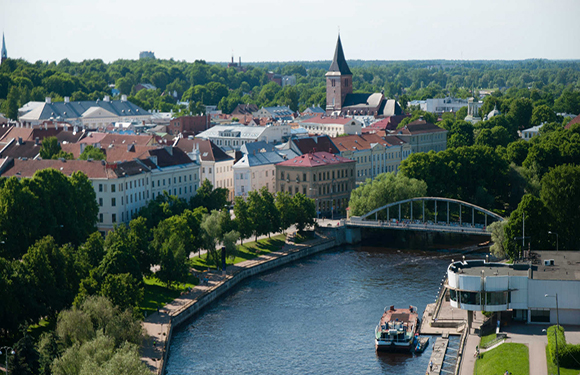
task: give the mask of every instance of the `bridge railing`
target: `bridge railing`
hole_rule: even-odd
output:
[[[487,235],[491,234],[484,227],[475,227],[468,225],[460,225],[453,223],[448,224],[430,223],[397,222],[385,221],[363,220],[359,217],[352,217],[346,221],[346,225],[365,227],[388,228],[402,230],[434,231],[443,232],[449,232],[470,234]]]

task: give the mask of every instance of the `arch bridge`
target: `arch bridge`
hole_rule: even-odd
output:
[[[346,225],[356,227],[367,227],[436,232],[444,232],[492,236],[487,230],[487,226],[493,221],[504,221],[504,218],[486,209],[470,203],[455,199],[439,197],[417,197],[390,203],[369,212],[361,216],[350,216],[346,221]],[[447,209],[443,211],[443,220],[438,220],[440,202],[444,202]],[[433,209],[427,218],[425,211],[426,203],[433,203]],[[417,202],[422,203],[422,210],[414,215],[413,209]],[[463,221],[464,208],[471,212],[468,222]],[[476,223],[476,212],[480,217]],[[386,210],[386,221],[383,216]],[[392,207],[395,211],[392,217]],[[378,219],[381,212],[381,220]],[[453,220],[450,219],[453,214]]]

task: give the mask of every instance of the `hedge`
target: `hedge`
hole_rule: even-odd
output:
[[[563,327],[560,325],[557,332],[559,365],[566,368],[580,369],[580,345],[567,344],[566,341]],[[557,363],[556,354],[556,347],[555,336],[554,334],[557,326],[552,326],[547,329],[549,353],[553,363]]]

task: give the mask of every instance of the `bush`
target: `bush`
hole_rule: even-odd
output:
[[[559,363],[561,367],[570,368],[580,368],[576,358],[580,358],[580,345],[567,344],[566,341],[563,327],[559,326],[557,337],[558,349],[557,353],[559,358],[556,358],[556,344],[554,332],[555,332],[557,326],[552,326],[548,328],[548,345],[550,357],[553,363]]]

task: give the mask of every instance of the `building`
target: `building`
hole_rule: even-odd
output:
[[[369,115],[377,117],[384,117],[398,115],[402,115],[403,111],[399,105],[395,100],[385,98],[383,93],[359,93],[353,94],[352,75],[345,58],[339,34],[333,59],[328,72],[326,74],[326,113],[338,115]]]
[[[428,99],[419,103],[420,109],[424,111],[433,113],[440,114],[448,112],[456,112],[463,107],[468,106],[468,101],[464,99],[449,97],[444,98],[440,98]],[[477,103],[479,109],[484,103]]]
[[[136,85],[135,84],[134,90],[135,88],[135,92],[139,92],[139,91],[144,89],[147,90],[156,90],[157,88],[153,84],[145,83],[140,83]]]
[[[280,192],[287,192],[293,195],[300,192],[310,198],[314,199],[318,215],[334,217],[335,214],[343,215],[348,205],[351,192],[355,187],[355,169],[356,162],[324,151],[320,151],[299,156],[276,164],[276,189]]]
[[[385,139],[375,134],[367,134],[363,135],[354,135],[336,138],[332,138],[332,142],[336,145],[342,157],[356,161],[356,183],[364,183],[368,178],[373,179],[379,174],[389,172],[397,172],[401,162],[410,152],[410,148],[408,144],[395,137]],[[402,149],[405,148],[405,153]]]
[[[295,118],[293,117],[294,113],[289,107],[285,106],[277,106],[275,107],[263,107],[257,111],[251,114],[256,118],[270,118],[275,121],[282,120],[291,121]]]
[[[97,220],[97,229],[103,233],[110,231],[119,223],[127,224],[149,201],[165,191],[169,194],[188,200],[195,195],[199,184],[199,165],[190,160],[181,150],[170,147],[166,147],[148,151],[138,159],[116,163],[109,163],[104,161],[20,159],[7,158],[0,169],[0,176],[5,177],[31,178],[36,171],[52,167],[68,176],[77,171],[85,173],[93,185],[99,209]]]
[[[7,51],[5,43],[5,37],[3,32],[2,43],[2,48],[0,52],[0,64],[5,62],[4,61],[8,58],[7,54]]]
[[[389,137],[394,136],[410,144],[412,153],[423,152],[428,152],[432,150],[436,151],[436,152],[445,150],[447,145],[447,135],[448,131],[433,124],[427,122],[421,118],[408,124],[404,127],[395,131],[395,132],[388,134],[386,138],[389,142]]]
[[[543,126],[543,124],[535,126],[521,131],[520,134],[521,138],[527,141],[531,140],[534,136],[539,136],[540,132],[540,130]]]
[[[282,87],[289,86],[295,86],[297,81],[296,82],[296,77],[295,75],[291,75],[285,76],[287,75],[283,76],[282,75],[281,84],[282,82]]]
[[[484,117],[484,121],[486,121],[490,119],[495,116],[501,115],[501,113],[497,108],[497,102],[494,106],[494,109],[491,111]]]
[[[322,134],[334,137],[345,134],[349,135],[360,134],[362,133],[362,126],[361,122],[350,117],[340,116],[313,115],[311,116],[304,117],[298,120],[299,125],[312,134]]]
[[[155,59],[155,56],[153,51],[141,51],[139,54],[139,59]]]
[[[104,128],[117,122],[149,122],[151,118],[151,114],[142,108],[128,101],[126,95],[122,95],[120,100],[111,100],[109,96],[105,96],[104,100],[74,102],[69,97],[65,97],[63,102],[52,102],[51,98],[47,97],[45,102],[34,106],[27,104],[24,108],[33,108],[30,111],[19,116],[19,121],[27,125],[36,126],[40,125],[45,121],[63,121],[78,125],[84,128]]]
[[[198,162],[201,167],[201,181],[208,180],[215,188],[225,188],[229,190],[228,199],[233,201],[234,193],[234,187],[233,168],[235,159],[227,154],[211,141],[197,138],[191,139],[180,138],[175,141],[174,146],[187,153],[191,160]]]
[[[275,165],[285,160],[298,156],[295,152],[288,150],[281,152],[277,151],[273,145],[263,142],[256,142],[243,145],[241,150],[244,155],[233,165],[234,176],[235,196],[247,197],[249,191],[257,191],[264,187],[271,193],[276,193],[276,186]]]
[[[481,105],[479,102],[474,100],[474,98],[469,98],[468,101],[467,110],[468,108],[468,113],[464,120],[472,123],[473,124],[477,123],[477,122],[481,121],[481,117],[480,117],[478,112]]]
[[[195,135],[205,130],[209,129],[212,125],[210,115],[204,115],[200,116],[182,116],[177,118],[171,119],[168,127],[167,128],[167,133],[174,135],[182,134],[185,136],[191,135]]]
[[[576,116],[570,121],[568,123],[565,127],[565,129],[569,129],[575,124],[580,123],[580,115]]]
[[[305,116],[312,115],[321,115],[326,113],[326,111],[318,105],[319,106],[315,106],[313,105],[312,107],[308,107],[302,114]]]
[[[247,126],[240,124],[230,124],[228,125],[217,125],[206,130],[198,134],[197,138],[210,140],[222,149],[228,149],[239,150],[243,144],[259,141],[276,144],[284,142],[289,138],[291,133],[290,126],[286,124],[275,124],[264,126]]]
[[[578,324],[580,320],[580,253],[573,251],[539,251],[532,253],[531,259],[510,264],[502,263],[489,263],[483,260],[457,261],[450,264],[447,271],[451,307],[468,310],[468,323],[473,311],[485,311],[502,312],[502,321],[511,319],[532,323],[556,324],[559,314],[559,324]]]
[[[242,116],[252,115],[253,113],[258,111],[259,109],[257,105],[248,103],[249,104],[238,104],[231,114],[233,115]]]
[[[322,135],[318,136],[313,136],[301,138],[293,138],[289,144],[289,149],[295,152],[300,155],[321,151],[325,151],[334,154],[338,154],[339,150],[328,135]]]

